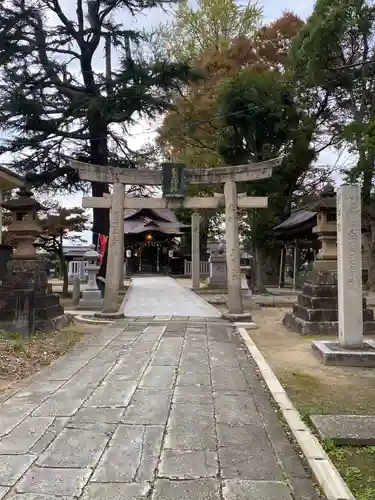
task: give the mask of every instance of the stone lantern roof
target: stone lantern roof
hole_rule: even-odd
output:
[[[17,193],[18,197],[13,199],[11,199],[5,202],[1,203],[1,206],[12,212],[19,210],[33,211],[34,210],[36,211],[45,209],[36,199],[32,197],[31,191],[25,187],[21,187]]]
[[[334,188],[332,184],[328,183],[323,189],[318,199],[313,202],[309,204],[305,207],[306,210],[311,212],[328,211],[336,211],[336,194]]]

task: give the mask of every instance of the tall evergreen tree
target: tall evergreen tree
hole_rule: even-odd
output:
[[[170,63],[165,60],[157,61],[139,57],[132,58],[131,44],[142,42],[141,32],[125,29],[122,19],[171,2],[167,0],[71,0],[63,10],[62,0],[8,0],[0,4],[0,127],[5,135],[0,142],[0,156],[5,153],[13,153],[15,171],[25,173],[35,185],[72,190],[79,186],[76,174],[69,166],[69,159],[73,157],[101,165],[111,162],[124,167],[135,167],[134,154],[128,146],[126,138],[128,127],[141,117],[153,118],[167,109],[173,94],[190,76],[187,64]],[[107,234],[109,225],[108,210],[94,209],[94,231]],[[109,190],[107,185],[92,183],[92,196],[101,196]],[[119,64],[111,69],[111,45],[120,55]],[[106,46],[106,61],[103,63],[103,41]]]

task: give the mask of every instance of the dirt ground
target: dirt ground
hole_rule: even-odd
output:
[[[282,324],[282,318],[288,309],[262,308],[253,312],[253,317],[259,328],[248,332],[265,357],[287,392],[289,396],[304,418],[309,421],[308,416],[312,414],[364,414],[375,415],[375,368],[354,368],[328,367],[321,364],[311,351],[312,337],[302,337],[298,334],[288,331]],[[332,442],[322,443],[351,489],[357,500],[375,500],[375,447],[335,447]]]
[[[103,325],[76,323],[58,331],[47,334],[38,334],[29,338],[24,338],[18,335],[0,331],[0,402],[7,398],[10,393],[28,384],[30,377],[44,367],[50,364],[56,359],[66,353],[69,349],[87,336],[94,334],[102,329]]]
[[[297,403],[298,407],[303,411],[315,410],[326,413],[342,413],[375,414],[375,370],[368,368],[348,368],[325,366],[312,354],[311,347],[312,337],[303,337],[286,329],[282,324],[282,319],[287,309],[263,308],[253,312],[253,317],[259,329],[249,331],[250,335],[270,364],[281,382],[288,387],[288,392]],[[309,397],[304,396],[307,389],[309,393]]]

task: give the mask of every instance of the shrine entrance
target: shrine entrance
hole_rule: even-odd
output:
[[[146,241],[136,242],[131,245],[127,245],[126,249],[131,251],[131,256],[126,258],[127,275],[140,274],[170,274],[171,270],[170,262],[171,260],[171,252],[174,252],[174,242],[169,240],[163,240],[147,239],[147,237],[152,235],[146,235]]]
[[[124,252],[126,271],[128,275],[143,273],[144,274],[167,274],[171,273],[171,258],[173,253],[178,246],[177,242],[177,238],[181,236],[187,227],[179,222],[172,210],[165,208],[139,208],[141,209],[125,210],[124,217]]]

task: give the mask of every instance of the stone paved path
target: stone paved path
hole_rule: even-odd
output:
[[[130,289],[126,297],[125,306],[123,310],[125,316],[145,316],[152,317],[157,315],[166,316],[183,316],[206,317],[221,317],[220,312],[191,291],[185,288],[172,278],[168,277],[158,277],[149,277],[133,278]]]
[[[87,500],[318,500],[312,483],[277,418],[239,336],[231,326],[219,320],[210,321],[127,322],[123,320],[112,324],[35,377],[30,385],[0,405],[0,498],[16,500],[66,500],[78,497]]]

